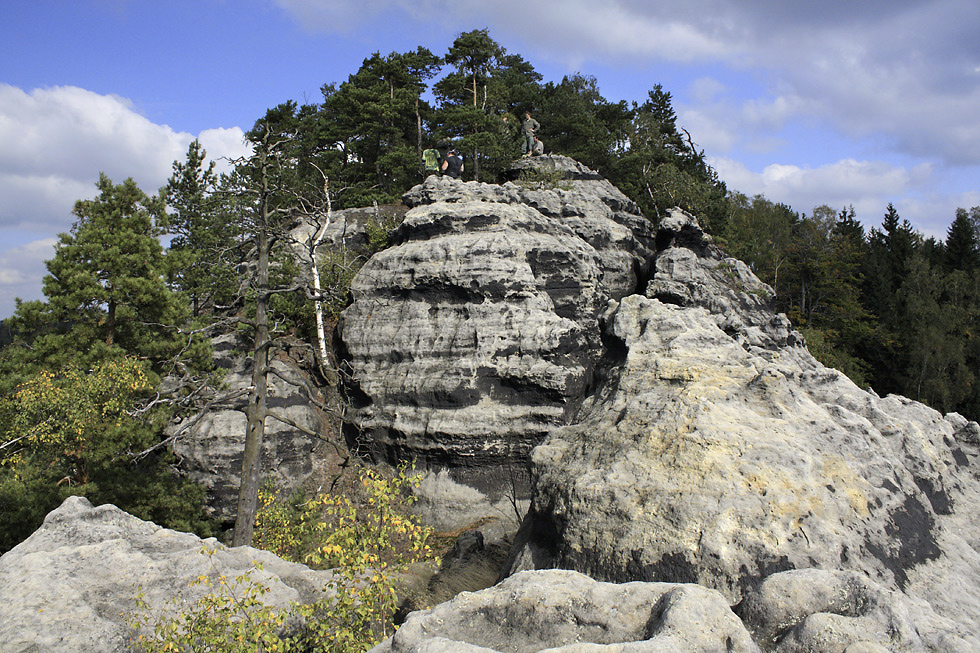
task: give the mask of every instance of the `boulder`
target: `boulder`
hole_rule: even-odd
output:
[[[372,653],[434,653],[481,652],[598,652],[665,653],[671,651],[714,651],[732,653],[753,653],[760,650],[720,593],[694,585],[640,582],[617,584],[598,582],[574,571],[552,570],[520,573],[491,588],[474,593],[465,592],[433,609],[412,613],[392,638],[372,649]]]
[[[941,650],[965,650],[952,638],[946,638],[939,647],[927,647],[918,633],[919,625],[930,621],[935,627],[937,618],[926,605],[914,609],[900,593],[887,591],[863,575],[852,572],[807,569],[783,572],[769,577],[736,607],[736,612],[750,628],[755,638],[765,649],[782,652],[801,651],[922,651],[934,648]]]
[[[853,572],[932,610],[939,616],[925,625],[932,646],[943,633],[975,643],[980,621],[980,557],[975,517],[980,498],[975,466],[977,426],[899,396],[881,398],[814,360],[784,317],[774,315],[765,302],[771,292],[741,263],[725,257],[684,213],[676,212],[664,220],[657,238],[659,249],[647,296],[625,296],[604,319],[606,343],[617,343],[622,356],[608,382],[586,401],[574,423],[556,429],[533,451],[533,504],[512,552],[510,571],[559,567],[579,570],[603,581],[695,582],[719,591],[733,604],[777,571],[812,568]]]
[[[47,517],[39,530],[0,558],[0,594],[4,601],[0,627],[0,649],[5,653],[35,652],[94,653],[126,650],[132,632],[126,622],[137,610],[136,596],[141,593],[151,615],[160,615],[172,608],[171,598],[178,598],[183,606],[190,605],[206,592],[206,586],[191,584],[200,577],[233,579],[243,574],[269,588],[261,601],[278,608],[287,608],[293,602],[314,602],[331,576],[329,572],[315,572],[302,565],[286,562],[270,553],[248,547],[227,548],[213,539],[202,540],[191,534],[172,531],[138,519],[109,504],[94,507],[83,497],[70,497]]]
[[[512,182],[500,186],[433,176],[404,196],[412,208],[392,235],[393,246],[373,256],[350,284],[355,302],[343,312],[338,326],[352,403],[347,429],[349,443],[389,462],[412,460],[424,467],[450,470],[455,480],[479,489],[495,502],[506,495],[525,494],[527,452],[556,427],[568,423],[595,383],[603,353],[599,318],[609,301],[632,293],[647,272],[653,244],[650,226],[627,197],[593,173],[587,178],[567,180],[568,187],[530,188]],[[576,171],[586,170],[569,159],[548,159]]]

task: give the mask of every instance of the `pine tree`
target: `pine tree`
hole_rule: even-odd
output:
[[[969,214],[965,209],[959,208],[956,212],[955,219],[948,229],[945,244],[945,253],[944,262],[947,270],[975,271],[980,265],[980,244],[975,226]]]
[[[217,192],[219,181],[213,160],[205,165],[206,152],[195,139],[189,146],[185,162],[173,161],[173,173],[164,190],[168,206],[172,209],[167,232],[173,235],[168,251],[170,284],[189,298],[193,316],[199,316],[204,309],[214,309],[231,302],[237,288],[236,276],[231,263],[240,258],[241,239],[227,210],[218,200]]]

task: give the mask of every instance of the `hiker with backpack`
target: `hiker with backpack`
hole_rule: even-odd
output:
[[[432,175],[439,174],[441,160],[438,149],[433,148],[429,148],[423,151],[422,156],[424,167],[424,176],[427,177]]]

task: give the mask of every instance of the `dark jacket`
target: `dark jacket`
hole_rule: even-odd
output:
[[[463,162],[455,153],[451,153],[443,160],[442,169],[444,173],[454,178],[459,178],[463,169]]]

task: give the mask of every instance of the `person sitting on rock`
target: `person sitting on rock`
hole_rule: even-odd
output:
[[[441,169],[443,173],[457,179],[459,179],[464,169],[464,165],[456,150],[452,149],[443,161]]]
[[[535,134],[534,141],[532,150],[532,154],[536,156],[543,155],[544,151],[544,144]]]

